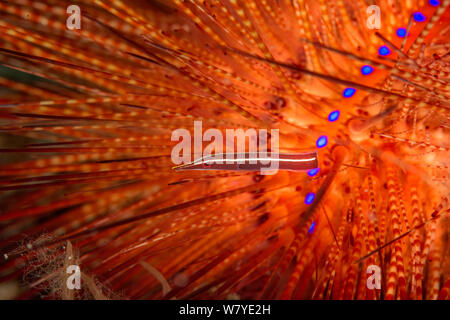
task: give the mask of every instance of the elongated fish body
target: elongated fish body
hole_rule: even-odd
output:
[[[259,171],[263,169],[277,168],[278,170],[295,171],[307,171],[318,167],[318,163],[317,152],[309,152],[305,153],[290,154],[286,153],[269,153],[264,156],[260,156],[256,153],[224,153],[201,158],[196,160],[191,163],[181,165],[173,168],[177,171],[192,170],[220,170],[243,171]]]

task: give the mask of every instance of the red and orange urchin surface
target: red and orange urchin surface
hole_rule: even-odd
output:
[[[449,0],[394,1],[326,0],[214,0],[202,1],[160,0],[96,0],[74,1],[48,0],[1,0],[0,4],[0,293],[7,298],[134,299],[450,299],[449,210],[450,105],[449,100]],[[173,171],[171,133],[181,127],[193,132],[193,121],[202,121],[203,128],[279,129],[280,152],[318,151],[319,168],[306,172],[279,171],[275,176],[245,171]],[[68,265],[80,266],[83,288],[74,291],[66,288]],[[68,6],[77,5],[81,10],[81,29],[68,30]],[[369,270],[380,270],[381,289],[368,286]],[[380,29],[373,28],[379,11]],[[373,4],[380,10],[366,11]]]

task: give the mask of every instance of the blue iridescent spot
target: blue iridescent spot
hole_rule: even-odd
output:
[[[314,232],[315,226],[315,221],[313,221],[308,231],[309,234],[312,234]]]
[[[418,22],[422,22],[426,20],[426,17],[420,12],[415,12],[413,15],[415,21]]]
[[[308,193],[305,198],[305,204],[309,205],[313,203],[315,196],[315,194],[313,193]]]
[[[312,169],[307,172],[310,177],[311,175],[311,177],[316,175],[319,171],[319,168],[314,168],[316,169]]]
[[[389,55],[391,52],[391,50],[386,46],[384,45],[380,47],[378,52],[379,52],[380,55],[383,56]]]
[[[323,136],[319,137],[316,143],[317,147],[320,148],[321,148],[327,145],[327,136]]]
[[[334,121],[338,120],[338,119],[340,115],[340,111],[338,110],[334,110],[336,111],[333,111],[329,114],[328,119],[330,122],[334,122]]]
[[[343,96],[347,98],[350,98],[351,97],[355,94],[356,90],[357,89],[351,88],[346,88],[343,92]]]
[[[372,73],[373,71],[373,67],[372,67],[368,65],[364,65],[361,69],[361,73],[364,75],[368,75]]]
[[[438,0],[429,0],[429,4],[432,6],[438,6],[440,3],[440,1]]]
[[[401,38],[405,37],[406,33],[406,29],[404,28],[398,28],[396,32],[396,33],[398,37],[403,37]]]

